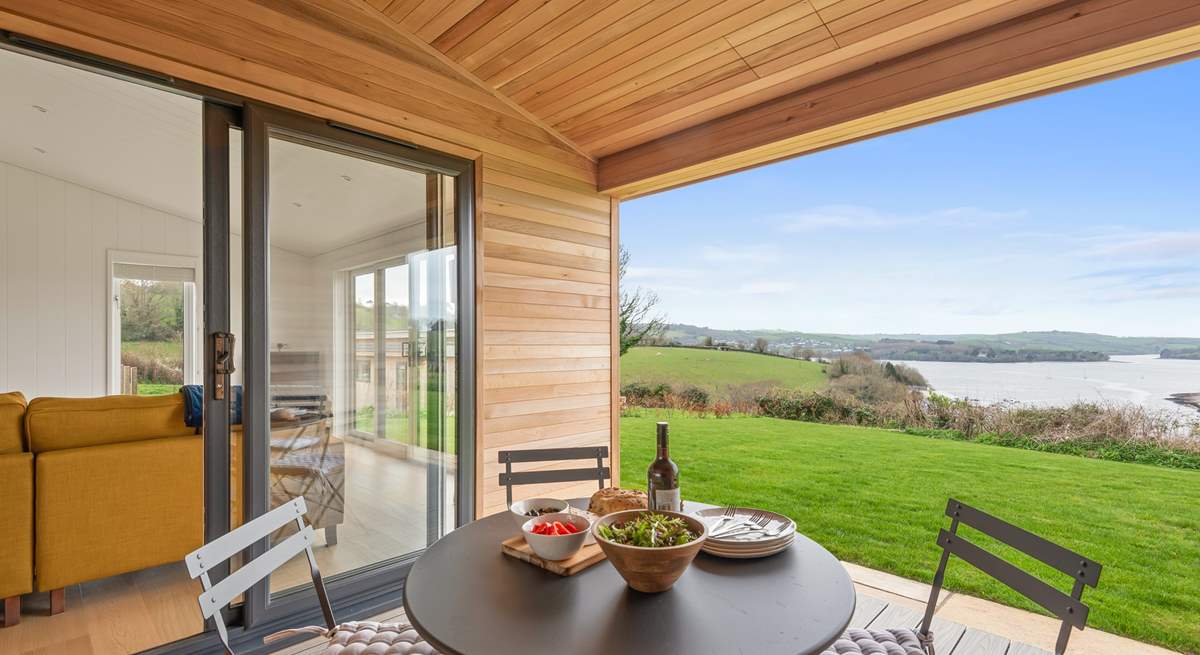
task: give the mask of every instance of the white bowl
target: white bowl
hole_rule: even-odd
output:
[[[531,509],[553,509],[555,513],[564,513],[568,511],[569,505],[567,501],[553,498],[532,498],[514,502],[510,507],[510,512],[514,519],[517,528],[520,529],[531,517],[524,514]]]
[[[581,549],[589,533],[591,525],[587,518],[565,513],[554,513],[528,519],[522,526],[522,531],[527,542],[535,553],[543,559],[554,561],[568,559]],[[552,523],[556,521],[566,524],[570,523],[580,530],[573,534],[551,536],[532,533],[532,528],[536,525],[544,523]]]

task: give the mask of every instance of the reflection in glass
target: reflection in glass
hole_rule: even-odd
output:
[[[271,429],[268,479],[271,508],[302,495],[309,509],[307,520],[319,531],[316,552],[325,576],[351,571],[422,549],[453,523],[455,452],[453,434],[455,282],[452,206],[446,207],[453,178],[317,146],[291,137],[269,139],[269,316]],[[271,576],[273,592],[309,583],[307,567],[301,557]]]

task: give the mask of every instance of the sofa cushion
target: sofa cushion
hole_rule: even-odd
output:
[[[31,452],[38,453],[66,449],[160,438],[193,435],[196,431],[184,424],[184,403],[180,393],[161,396],[110,396],[94,398],[61,398],[41,397],[33,399],[29,404],[25,414],[25,426]]]
[[[35,520],[37,528],[35,547],[36,591],[44,591],[182,560],[187,553],[203,544],[203,507],[202,436],[195,435],[61,450],[35,455]]]
[[[17,453],[25,451],[24,427],[23,420],[26,410],[26,402],[24,396],[19,392],[0,393],[0,454]]]

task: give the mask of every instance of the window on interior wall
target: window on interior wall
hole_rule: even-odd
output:
[[[199,383],[198,357],[197,264],[194,258],[145,253],[110,252],[111,291],[110,332],[110,393],[145,395],[161,395],[177,392],[183,384]]]
[[[356,374],[355,372],[356,381],[369,383],[371,380],[371,360],[359,359],[356,362]]]

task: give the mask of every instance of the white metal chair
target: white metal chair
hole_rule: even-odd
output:
[[[357,652],[385,653],[389,655],[438,655],[410,625],[364,621],[338,624],[335,620],[313,549],[315,530],[303,520],[307,509],[303,497],[298,497],[186,555],[185,561],[190,577],[200,579],[203,589],[198,599],[203,619],[213,619],[227,655],[236,655],[231,646],[227,629],[220,610],[259,581],[302,552],[306,553],[314,585],[327,627],[314,626],[282,631],[266,637],[263,642],[268,643],[304,634],[327,637],[330,641],[323,655]],[[293,521],[298,531],[258,557],[246,563],[215,584],[211,582],[209,571]]]

